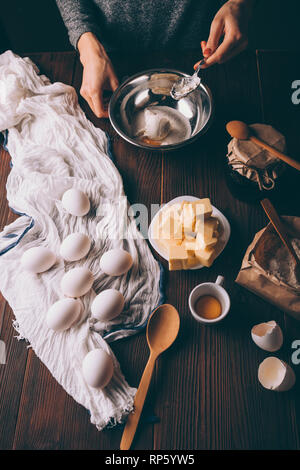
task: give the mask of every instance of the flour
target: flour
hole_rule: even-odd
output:
[[[274,253],[274,257],[271,258],[269,262],[269,269],[270,274],[275,276],[278,280],[286,284],[295,289],[300,289],[300,283],[299,274],[297,277],[297,271],[295,268],[295,264],[292,259],[285,246],[283,245]],[[295,238],[291,240],[291,242],[294,249],[300,259],[300,240]]]
[[[159,141],[160,145],[167,145],[179,143],[187,139],[191,136],[191,127],[188,119],[177,110],[167,106],[156,106],[154,107],[148,107],[138,113],[135,119],[133,126],[134,135],[139,137],[142,143],[145,137]],[[147,135],[147,131],[150,131],[151,136]],[[154,118],[156,121],[156,126],[154,123]],[[148,120],[150,116],[152,120]]]

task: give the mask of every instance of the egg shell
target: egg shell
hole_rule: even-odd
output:
[[[82,370],[84,378],[88,385],[94,388],[103,388],[107,386],[113,376],[114,368],[112,357],[107,353],[101,349],[94,349],[87,354],[84,359],[82,365]]]
[[[114,289],[107,289],[98,294],[92,303],[91,308],[92,316],[96,319],[104,322],[111,320],[119,315],[122,311],[124,307],[124,298],[122,294],[118,290]]]
[[[80,321],[83,310],[83,306],[82,302],[78,299],[69,298],[65,298],[58,301],[53,304],[50,308],[47,313],[46,320],[48,327],[56,331],[61,331],[66,330],[73,326]]]
[[[281,328],[275,321],[271,321],[266,323],[262,323],[254,326],[251,331],[251,335],[253,340],[257,346],[266,351],[270,352],[274,352],[280,349],[283,343],[283,334]]]
[[[93,275],[91,271],[85,267],[78,267],[70,270],[64,275],[61,281],[61,288],[64,295],[68,297],[74,297],[72,298],[80,297],[86,294],[91,288],[94,280]]]
[[[81,259],[87,255],[89,251],[91,246],[91,242],[90,238],[86,235],[82,233],[73,233],[66,237],[63,241],[60,248],[60,254],[63,259],[70,262],[77,261]]]
[[[62,199],[62,204],[65,210],[72,215],[77,216],[84,216],[89,212],[90,208],[90,202],[86,194],[80,190],[76,188],[71,188],[64,193]]]
[[[46,271],[50,269],[54,265],[56,261],[56,257],[54,253],[49,249],[45,247],[33,247],[24,252],[21,258],[21,264],[24,269],[33,273],[41,273]]]
[[[275,357],[267,357],[259,366],[258,373],[258,377],[259,381],[263,387],[267,389],[272,390],[279,392],[286,391],[290,390],[294,385],[296,380],[295,374],[292,368],[287,364],[279,359]]]
[[[105,274],[113,276],[117,276],[121,275],[125,273],[132,267],[133,261],[132,257],[129,252],[122,249],[117,248],[108,251],[102,255],[100,262],[100,266]]]

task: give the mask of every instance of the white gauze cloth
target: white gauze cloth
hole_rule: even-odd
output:
[[[37,67],[27,58],[23,59],[8,51],[0,56],[0,131],[8,130],[8,150],[12,158],[12,169],[7,180],[7,196],[10,207],[23,215],[4,229],[0,236],[0,289],[12,308],[16,319],[15,325],[20,337],[28,340],[37,355],[48,368],[54,377],[74,399],[90,411],[91,421],[100,430],[108,424],[112,425],[121,421],[132,408],[135,389],[129,386],[122,375],[119,365],[104,337],[109,341],[133,334],[145,325],[150,313],[160,303],[160,270],[145,241],[138,232],[133,217],[128,217],[126,210],[120,213],[119,200],[126,200],[121,177],[108,154],[108,143],[105,133],[93,125],[85,116],[79,106],[75,89],[62,83],[52,83],[44,76],[39,76]],[[45,316],[50,306],[62,297],[60,282],[64,273],[75,266],[86,266],[92,270],[95,280],[92,291],[83,297],[85,312],[80,325],[63,332],[54,332],[47,327]],[[87,352],[95,348],[102,348],[112,356],[115,368],[112,380],[104,390],[93,389],[85,383],[81,369],[82,361]],[[115,288],[121,291],[125,298],[125,309],[121,315],[107,324],[97,324],[97,331],[90,329],[90,303],[95,294],[106,288]],[[21,270],[20,259],[24,251],[35,246],[47,246],[59,256],[55,267],[44,273],[36,275]],[[108,277],[100,270],[100,258],[104,252],[115,247],[123,247],[131,253],[134,261],[133,267],[127,274],[117,277]],[[60,244],[67,235],[74,232],[82,232],[88,234],[94,242],[87,257],[78,262],[68,263],[59,258]],[[91,202],[91,210],[87,216],[77,217],[67,214],[62,207],[61,198],[64,192],[71,187],[77,187],[87,194]],[[116,218],[119,225],[129,222],[126,240],[116,238]],[[110,211],[100,211],[110,203]]]

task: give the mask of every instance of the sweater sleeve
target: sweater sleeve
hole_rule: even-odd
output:
[[[95,13],[93,9],[93,5],[91,0],[56,0],[56,2],[66,27],[67,28],[70,41],[74,48],[77,48],[77,44],[79,39],[83,33],[87,32],[91,32],[95,34],[99,39],[100,28],[95,19],[96,17]]]

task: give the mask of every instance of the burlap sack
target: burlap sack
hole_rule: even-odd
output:
[[[228,152],[227,156],[228,162],[232,169],[241,175],[254,182],[258,183],[262,190],[274,189],[273,188],[277,178],[281,175],[285,168],[285,164],[267,151],[249,140],[240,140],[233,138],[228,145]],[[282,152],[286,152],[286,142],[285,137],[271,126],[263,124],[254,124],[249,126],[256,136],[276,149]]]
[[[269,225],[256,234],[252,242],[247,250],[242,263],[241,269],[237,277],[236,282],[242,286],[253,292],[295,318],[300,320],[300,276],[297,271],[289,253],[270,223]],[[283,217],[295,250],[299,257],[300,251],[300,217]]]

